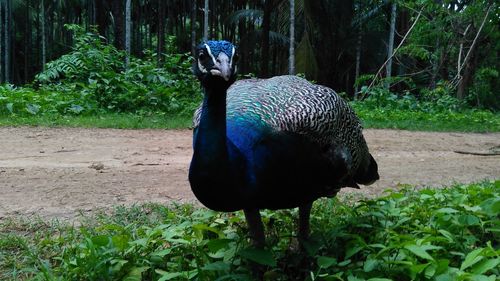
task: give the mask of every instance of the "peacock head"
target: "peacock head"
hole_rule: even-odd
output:
[[[193,71],[204,87],[215,86],[221,86],[228,88],[236,79],[237,65],[238,57],[235,46],[231,43],[227,41],[222,40],[220,41],[209,41],[201,43],[197,47],[195,55],[195,61],[193,65]]]

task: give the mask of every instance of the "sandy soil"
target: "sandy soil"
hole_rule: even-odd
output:
[[[20,215],[34,215],[46,218],[73,219],[81,212],[85,213],[99,209],[105,209],[118,204],[130,205],[135,203],[150,202],[168,203],[173,201],[182,202],[196,202],[187,181],[187,170],[191,155],[191,130],[137,130],[46,128],[4,128],[0,129],[0,219]],[[382,193],[386,188],[397,188],[399,184],[442,186],[458,182],[465,183],[500,178],[500,156],[479,156],[455,153],[454,150],[481,152],[500,145],[500,134],[473,134],[414,132],[391,130],[365,130],[365,136],[371,150],[379,165],[381,180],[370,187],[364,187],[360,190],[345,189],[339,194],[358,193],[369,196]]]

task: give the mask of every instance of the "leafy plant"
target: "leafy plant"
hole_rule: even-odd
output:
[[[389,192],[386,196],[354,202],[350,200],[321,200],[314,205],[312,216],[313,235],[305,245],[305,251],[299,251],[296,247],[294,220],[297,210],[263,212],[263,220],[267,228],[268,245],[264,251],[249,247],[245,221],[241,212],[225,214],[183,205],[167,207],[149,204],[131,207],[116,207],[112,214],[81,218],[80,227],[34,220],[5,220],[0,223],[0,279],[65,280],[253,280],[252,267],[258,263],[264,270],[265,280],[493,280],[499,275],[500,254],[499,245],[500,180],[477,184],[459,185],[444,189],[426,189],[415,191],[409,187]]]
[[[475,104],[480,107],[487,108],[491,108],[496,110],[500,110],[500,101],[497,89],[500,87],[500,83],[499,74],[498,70],[489,67],[485,67],[478,70],[474,77],[474,81],[473,86],[470,92],[469,99],[471,104]]]
[[[75,44],[71,52],[46,64],[46,70],[38,74],[32,87],[17,88],[7,85],[0,87],[0,114],[33,115],[68,115],[89,114],[97,112],[141,112],[149,111],[189,116],[201,100],[199,85],[192,77],[190,68],[191,64],[188,54],[178,54],[172,53],[164,56],[164,62],[162,67],[158,67],[156,61],[156,54],[147,52],[144,59],[132,58],[128,67],[124,65],[125,53],[105,43],[105,38],[99,37],[95,31],[85,32],[83,28],[77,25],[67,25],[67,28],[73,32]],[[167,42],[174,45],[174,40],[170,38]],[[174,48],[168,45],[168,49]]]

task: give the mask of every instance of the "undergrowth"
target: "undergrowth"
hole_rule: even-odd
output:
[[[467,105],[465,101],[461,101],[452,96],[449,89],[443,85],[441,85],[432,91],[428,90],[423,91],[418,98],[414,95],[407,93],[401,95],[391,92],[384,87],[380,86],[369,90],[363,89],[366,98],[362,101],[356,101],[351,103],[359,117],[363,120],[365,128],[385,128],[414,130],[437,131],[487,132],[496,132],[500,131],[500,114],[484,109],[472,108]]]
[[[265,268],[264,280],[344,280],[348,281],[367,280],[376,281],[399,280],[495,280],[499,274],[500,253],[499,246],[500,180],[477,184],[459,185],[444,189],[426,189],[415,191],[409,187],[399,191],[392,191],[380,198],[357,201],[349,200],[320,200],[315,203],[312,215],[312,235],[302,252],[298,249],[295,237],[296,210],[263,211],[263,220],[266,226],[267,244],[265,251],[251,248],[247,239],[248,233],[242,212],[225,214],[185,205],[167,207],[149,204],[130,207],[116,207],[112,213],[80,218],[79,226],[33,219],[8,219],[0,222],[0,280],[248,280],[253,280],[251,269],[254,262]]]
[[[106,39],[98,35],[96,31],[88,32],[78,25],[66,25],[67,29],[73,32],[75,42],[71,52],[60,57],[46,64],[46,69],[36,75],[35,81],[30,85],[19,87],[8,85],[0,85],[0,115],[8,115],[14,118],[26,116],[47,116],[54,117],[68,115],[93,115],[105,113],[131,113],[140,114],[144,112],[161,112],[180,115],[190,115],[199,104],[201,100],[201,91],[198,83],[193,77],[191,70],[191,60],[189,54],[179,54],[174,52],[174,38],[169,37],[166,46],[167,50],[163,57],[163,63],[160,67],[157,63],[157,54],[151,53],[145,53],[142,58],[131,57],[129,65],[125,66],[125,52],[118,50],[112,45],[105,43]]]

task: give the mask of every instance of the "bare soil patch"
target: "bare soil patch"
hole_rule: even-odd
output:
[[[2,127],[0,131],[0,219],[15,216],[33,215],[45,218],[73,219],[81,212],[85,213],[121,204],[127,205],[149,202],[167,203],[176,202],[197,202],[190,189],[187,179],[188,167],[192,152],[191,143],[192,132],[188,130],[135,130],[22,127],[18,128]],[[372,153],[378,162],[381,178],[376,184],[359,190],[343,189],[340,194],[353,193],[371,196],[381,194],[386,188],[397,188],[401,183],[419,186],[437,186],[449,185],[457,182],[466,183],[500,178],[500,156],[483,156],[457,153],[453,151],[487,152],[491,147],[500,147],[500,133],[482,134],[415,132],[393,130],[365,130],[365,136]]]

